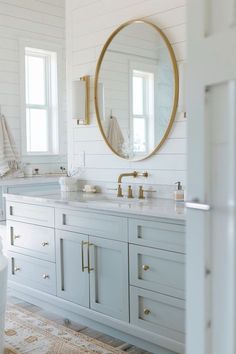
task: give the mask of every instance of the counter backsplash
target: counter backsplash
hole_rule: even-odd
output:
[[[154,198],[174,199],[174,198],[173,194],[177,186],[173,185],[162,185],[143,183],[144,182],[140,179],[139,181],[130,181],[122,182],[122,187],[124,196],[128,195],[127,194],[128,185],[131,185],[133,190],[133,194],[135,198],[138,196],[138,189],[140,185],[143,185],[145,192],[144,193],[147,198]],[[101,192],[105,194],[109,194],[116,195],[117,183],[96,181],[86,180],[81,180],[83,179],[79,180],[79,189],[82,190],[85,184],[88,184],[95,185],[98,192]],[[147,190],[149,191],[151,192],[147,192]]]

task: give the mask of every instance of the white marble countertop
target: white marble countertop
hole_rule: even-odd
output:
[[[30,177],[18,177],[0,178],[0,186],[19,185],[27,184],[42,183],[54,182],[58,182],[59,178],[65,175],[55,175],[51,174],[53,175],[47,175],[43,176],[41,175],[37,176],[37,175]]]
[[[141,201],[136,199],[118,198],[116,196],[112,196],[99,193],[91,193],[93,194],[78,192],[63,192],[53,190],[51,193],[33,193],[21,195],[22,194],[5,194],[6,199],[10,201],[35,204],[48,205],[55,207],[71,208],[88,209],[101,212],[105,211],[113,214],[116,213],[127,215],[127,214],[136,215],[141,215],[147,217],[154,217],[184,221],[185,219],[185,212],[184,203],[176,203],[172,200],[168,199],[145,199]]]

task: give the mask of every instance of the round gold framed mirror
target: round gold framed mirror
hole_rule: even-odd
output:
[[[158,151],[168,137],[174,121],[177,109],[179,90],[179,79],[177,63],[173,49],[166,35],[153,23],[141,19],[126,22],[117,28],[109,37],[103,48],[97,63],[95,78],[95,88],[94,93],[96,114],[99,127],[104,140],[114,154],[130,161],[139,161],[149,157]]]

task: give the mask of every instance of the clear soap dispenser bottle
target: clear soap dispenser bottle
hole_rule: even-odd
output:
[[[174,190],[174,200],[178,202],[183,202],[184,200],[184,192],[181,182],[177,181],[179,182],[174,183],[177,185],[175,192]]]

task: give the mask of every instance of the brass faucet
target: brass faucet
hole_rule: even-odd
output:
[[[125,177],[133,177],[135,178],[139,176],[148,177],[148,172],[138,173],[140,172],[135,171],[128,173],[124,173],[120,174],[118,178],[118,182],[117,197],[123,197],[121,184],[122,182],[122,178]],[[128,192],[130,193],[130,191]],[[130,195],[132,194],[128,194]]]
[[[118,179],[118,183],[119,185],[122,181],[123,176],[124,177],[128,177],[130,176],[135,178],[136,176],[137,178],[138,172],[136,171],[134,171],[130,173],[124,173],[119,175]]]

